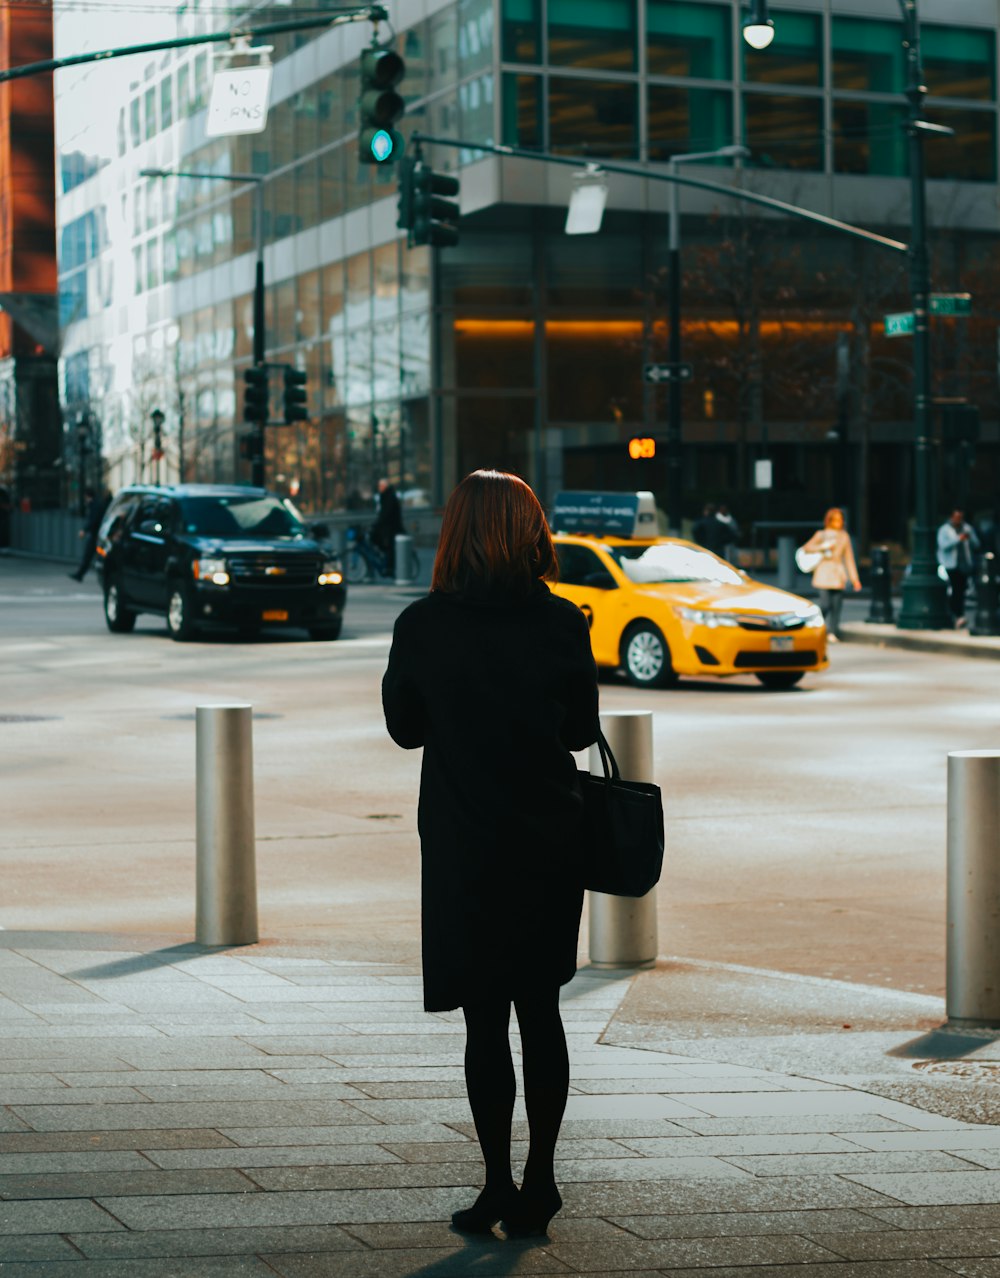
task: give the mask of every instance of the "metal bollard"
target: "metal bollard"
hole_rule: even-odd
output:
[[[778,565],[778,588],[783,590],[794,591],[796,584],[797,567],[795,561],[795,552],[796,546],[795,539],[789,535],[782,534],[777,539]]]
[[[406,534],[397,534],[394,539],[395,571],[395,585],[407,585],[412,583],[413,579],[409,574],[410,570],[410,561],[413,551],[413,538]]]
[[[196,941],[210,946],[254,944],[258,940],[252,747],[252,707],[246,704],[198,706],[196,713],[196,820],[197,840]]]
[[[996,557],[991,551],[983,555],[976,577],[976,609],[970,631],[972,635],[1000,635],[1000,582],[998,582],[998,567]]]
[[[891,624],[895,621],[892,600],[892,585],[890,561],[888,547],[873,547],[871,553],[871,602],[868,615],[865,620],[869,624]]]
[[[1000,1026],[1000,829],[1000,751],[974,750],[948,753],[946,1010],[949,1021],[961,1021]]]
[[[590,961],[596,968],[647,967],[654,965],[657,953],[656,887],[642,898],[627,898],[589,892]],[[625,780],[653,781],[652,711],[626,711],[600,714],[601,726]],[[589,766],[591,773],[604,775],[598,747],[590,747]]]

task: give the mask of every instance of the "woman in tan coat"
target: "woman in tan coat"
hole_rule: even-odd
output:
[[[819,603],[823,613],[830,640],[837,641],[840,637],[840,616],[844,591],[849,581],[856,592],[861,589],[850,538],[846,530],[843,512],[840,508],[830,508],[825,516],[823,529],[817,531],[801,549],[808,554],[818,554],[822,557],[812,573],[812,582],[819,594]]]

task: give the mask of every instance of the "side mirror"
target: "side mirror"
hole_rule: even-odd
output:
[[[163,531],[163,525],[157,520],[148,519],[141,522],[138,527],[138,532],[147,535],[160,535]]]
[[[310,525],[309,529],[314,539],[322,541],[328,540],[330,536],[330,530],[327,524],[321,522]]]
[[[611,573],[605,570],[601,570],[589,574],[585,576],[583,584],[594,589],[608,590],[617,588],[617,584]]]

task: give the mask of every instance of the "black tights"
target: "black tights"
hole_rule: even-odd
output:
[[[514,997],[513,1001],[521,1034],[525,1101],[531,1142],[523,1180],[524,1186],[540,1188],[554,1184],[554,1152],[569,1090],[569,1063],[565,1035],[559,1011],[559,987]],[[465,1068],[469,1100],[485,1163],[487,1189],[502,1191],[511,1184],[510,1154],[511,1128],[516,1086],[508,1033],[511,999],[497,998],[463,1006],[467,1029]]]

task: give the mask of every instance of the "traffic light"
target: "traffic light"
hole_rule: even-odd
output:
[[[249,461],[253,462],[259,456],[258,449],[258,434],[254,432],[240,434],[238,441],[240,458],[245,461]]]
[[[395,89],[405,75],[405,64],[402,58],[391,49],[374,47],[362,51],[360,62],[361,80],[359,98],[359,162],[370,164],[387,164],[399,158],[403,149],[403,137],[391,127],[405,112],[405,101]]]
[[[244,395],[244,420],[266,424],[269,414],[269,377],[268,368],[261,366],[253,366],[244,371],[245,390]]]
[[[441,197],[459,195],[460,181],[451,175],[436,173],[419,159],[411,158],[403,160],[400,171],[397,227],[407,230],[409,246],[422,245],[445,247],[457,245],[459,238],[458,223],[461,216],[458,202]]]
[[[307,393],[306,389],[307,373],[292,367],[285,366],[284,371],[284,391],[283,402],[285,423],[290,424],[300,421],[308,420]]]

